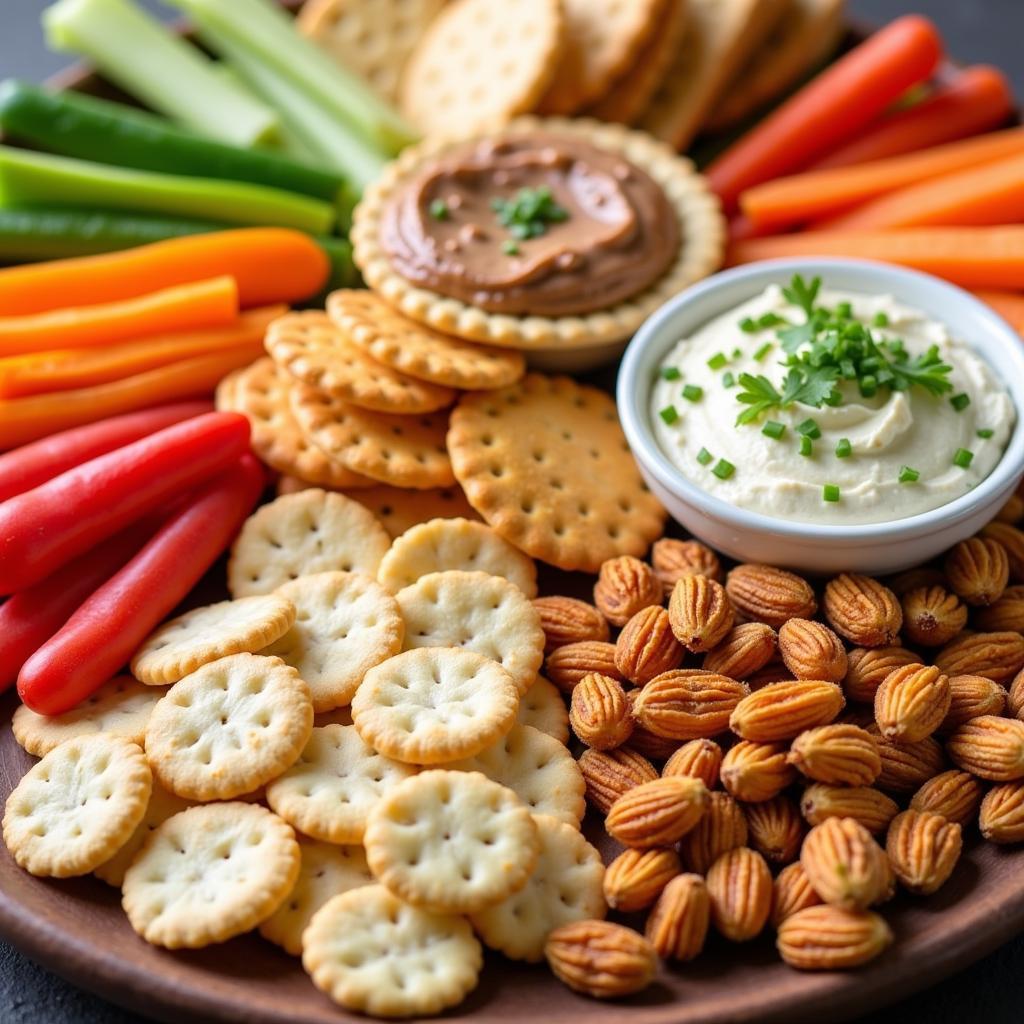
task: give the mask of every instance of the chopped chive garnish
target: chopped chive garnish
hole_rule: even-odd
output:
[[[731,371],[727,371],[722,375],[721,382],[723,387],[727,389],[734,387],[736,382],[734,375]]]
[[[447,203],[442,198],[437,198],[430,202],[429,209],[430,215],[437,220],[448,220],[449,210]]]
[[[900,483],[913,483],[918,481],[920,476],[919,471],[908,466],[902,466],[899,473],[898,479]]]
[[[702,447],[702,448],[698,453],[696,457],[697,461],[702,465],[708,465],[713,459],[713,455],[707,449]]]
[[[784,436],[786,429],[786,425],[780,422],[771,420],[766,422],[762,428],[762,434],[775,440],[779,440]]]
[[[505,240],[502,244],[501,249],[504,254],[509,255],[518,255],[520,251],[519,245],[515,241],[509,240]]]
[[[836,309],[836,316],[841,319],[850,319],[852,316],[852,306],[848,301],[844,301],[837,304]]]
[[[673,405],[670,405],[660,410],[659,414],[664,423],[671,425],[678,421],[679,415],[676,409]]]
[[[759,328],[756,320],[750,317],[745,317],[739,323],[740,329],[746,333],[755,333]]]
[[[827,502],[838,502],[840,499],[840,489],[837,485],[831,484],[826,484],[823,488],[823,500]]]
[[[969,467],[975,454],[971,451],[966,449],[960,448],[955,452],[953,459],[953,464],[961,468],[965,469]]]
[[[987,428],[977,430],[977,436],[982,439],[987,439],[991,438],[994,434],[994,430]]]
[[[759,362],[763,360],[771,351],[774,346],[772,342],[766,342],[757,349],[754,354],[754,359]]]
[[[661,374],[662,379],[669,381],[678,380],[681,376],[681,372],[678,368],[670,366],[662,367]]]
[[[835,450],[836,457],[841,458],[848,458],[852,453],[852,445],[848,438],[841,438],[837,443]]]
[[[957,412],[961,412],[970,405],[970,397],[965,393],[961,393],[954,396],[950,399],[950,403]]]
[[[807,457],[811,456],[813,453],[813,443],[811,438],[807,435],[801,435],[800,440],[800,446],[799,450],[801,455]]]
[[[725,480],[731,477],[735,471],[735,466],[731,463],[724,459],[720,459],[712,469],[712,473],[721,480]]]
[[[703,388],[697,385],[687,384],[682,391],[682,396],[687,400],[691,402],[699,401],[703,396]]]
[[[880,311],[873,316],[872,324],[876,327],[885,327],[889,325],[889,317],[884,311]]]
[[[707,361],[707,366],[712,370],[718,370],[723,368],[728,362],[728,358],[723,352],[718,352],[709,359]]]
[[[809,418],[797,426],[796,429],[800,434],[804,435],[813,440],[821,438],[821,431],[819,426],[814,420]]]
[[[739,359],[743,354],[741,349],[737,347],[733,349],[732,356],[733,359]]]
[[[862,397],[868,398],[872,397],[877,393],[878,383],[876,377],[869,375],[859,379],[859,390]]]

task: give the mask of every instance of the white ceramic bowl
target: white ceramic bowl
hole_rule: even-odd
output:
[[[722,272],[680,293],[647,320],[627,348],[618,377],[617,402],[624,431],[647,484],[672,515],[688,532],[736,559],[775,564],[809,572],[832,573],[845,570],[881,574],[898,571],[930,559],[982,528],[1009,498],[1024,472],[1024,343],[1014,330],[987,306],[963,290],[926,274],[885,264],[859,260],[808,258],[767,261]],[[948,325],[952,334],[970,343],[990,365],[1010,392],[1017,410],[1017,422],[1002,458],[991,474],[967,494],[937,509],[890,522],[865,525],[824,525],[796,523],[740,509],[698,488],[675,468],[657,444],[650,417],[650,393],[663,358],[676,343],[717,316],[759,294],[770,283],[786,283],[797,272],[809,279],[820,274],[828,287],[866,293],[886,293]]]

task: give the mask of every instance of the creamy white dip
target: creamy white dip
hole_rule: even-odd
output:
[[[742,387],[723,385],[723,375],[762,374],[777,385],[785,378],[784,354],[773,327],[747,334],[738,327],[740,321],[773,312],[799,324],[804,314],[786,301],[779,286],[771,286],[761,295],[713,320],[670,350],[652,392],[650,413],[658,441],[669,460],[694,484],[737,507],[796,522],[856,525],[900,519],[942,506],[969,491],[992,472],[1002,455],[1016,419],[1013,402],[986,362],[962,339],[951,337],[945,325],[898,303],[891,297],[822,290],[817,303],[831,307],[845,301],[878,339],[902,339],[911,358],[936,345],[942,361],[952,367],[950,393],[937,397],[918,385],[902,392],[882,388],[871,398],[862,398],[855,382],[841,381],[842,405],[817,407],[796,403],[788,408],[775,408],[751,424],[735,426],[736,417],[746,406],[736,401]],[[798,426],[810,419],[821,429],[810,456],[801,455]],[[786,425],[778,441],[761,432],[767,419]],[[953,462],[959,449],[973,454],[966,468]],[[702,390],[693,401],[682,396],[685,386]],[[969,399],[958,412],[950,397],[963,395]],[[849,457],[838,457],[835,451],[849,441]],[[839,500],[824,500],[826,486],[834,497],[838,488]]]

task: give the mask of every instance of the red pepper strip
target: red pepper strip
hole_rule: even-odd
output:
[[[130,659],[147,635],[168,616],[230,543],[259,498],[265,483],[264,471],[256,459],[246,454],[233,466],[198,488],[185,508],[171,516],[139,553],[86,600],[57,634],[25,663],[18,678],[18,691],[24,703],[38,713],[52,715],[70,710],[116,674]]]
[[[167,507],[172,499],[236,461],[249,448],[249,421],[239,414],[214,412],[181,422],[74,468],[40,486],[0,504],[0,593],[12,593],[29,587],[94,545],[145,515]]]
[[[0,607],[0,693],[14,683],[23,664],[59,630],[86,599],[134,556],[157,529],[159,522],[148,518],[125,530],[32,587],[13,596]]]
[[[202,401],[192,401],[161,406],[139,412],[116,416],[85,426],[66,430],[0,455],[0,502],[31,489],[78,465],[184,420],[212,411],[211,403]]]

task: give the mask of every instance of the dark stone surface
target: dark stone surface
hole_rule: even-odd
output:
[[[858,1024],[962,1024],[966,1021],[984,1021],[988,1024],[1019,1024],[1024,1018],[1019,978],[1024,974],[1024,937],[930,990],[862,1019]],[[920,0],[916,4],[900,0],[849,0],[852,14],[867,20],[882,21],[908,11],[919,10],[934,18],[942,29],[951,51],[963,62],[984,62],[998,65],[1010,75],[1020,96],[1024,96],[1024,63],[1020,58],[1020,42],[1024,34],[1024,0]],[[8,946],[0,942],[0,1023],[11,1024],[135,1024],[142,1019],[73,987],[30,962]],[[46,53],[38,26],[38,15],[47,4],[42,0],[0,0],[0,77],[16,75],[39,80],[67,63],[62,56]]]

